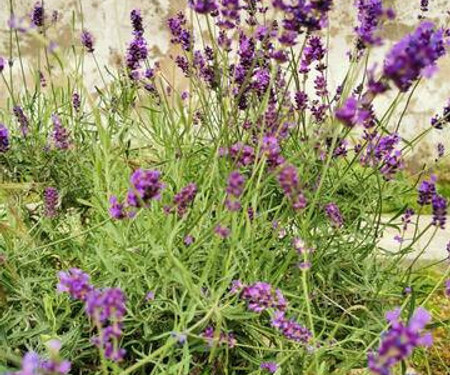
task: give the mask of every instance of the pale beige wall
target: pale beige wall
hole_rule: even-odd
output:
[[[130,36],[129,11],[134,7],[142,8],[145,20],[146,35],[151,46],[151,57],[163,60],[165,68],[171,52],[165,23],[168,14],[185,7],[186,0],[46,0],[46,8],[58,9],[62,15],[62,24],[49,35],[64,47],[70,45],[73,37],[70,25],[74,11],[77,18],[77,34],[80,29],[80,3],[83,8],[85,27],[92,31],[97,40],[96,47],[100,65],[110,65],[119,64]],[[440,70],[435,77],[423,84],[411,104],[411,108],[405,122],[404,132],[405,136],[412,136],[425,127],[429,126],[429,119],[436,110],[440,110],[450,96],[450,57],[440,63]],[[330,25],[331,34],[330,77],[333,84],[337,84],[342,78],[347,68],[345,53],[352,42],[352,28],[355,23],[355,10],[352,0],[335,0],[336,6],[332,14]],[[372,60],[381,62],[387,48],[416,25],[420,0],[387,0],[399,14],[396,21],[387,25],[385,34],[386,46],[375,49],[372,54]],[[8,39],[8,32],[5,26],[8,16],[8,0],[0,0],[0,55],[8,55],[7,43]],[[448,130],[444,132],[433,132],[427,137],[427,141],[421,151],[421,155],[434,154],[435,143],[442,140],[450,151],[450,139]],[[445,11],[450,8],[450,2],[446,0],[431,0],[429,18],[441,23],[445,22]],[[100,77],[96,72],[93,60],[88,58],[86,61],[84,77],[90,85],[94,84],[101,85]],[[34,68],[36,66],[35,49],[33,42],[24,40],[23,52],[26,59]],[[35,0],[13,0],[19,13],[25,14],[32,6]],[[377,105],[380,110],[386,105],[386,101]],[[18,64],[15,64],[15,72],[18,72]],[[1,89],[0,96],[4,96],[4,90]],[[73,59],[66,56],[70,63]]]

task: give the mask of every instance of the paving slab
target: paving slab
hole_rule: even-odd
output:
[[[397,252],[410,246],[413,241],[415,230],[419,234],[429,227],[427,231],[413,245],[405,258],[407,260],[413,260],[420,255],[420,261],[438,261],[449,257],[447,246],[450,242],[450,216],[447,217],[447,229],[437,229],[432,224],[432,215],[420,216],[417,226],[416,223],[417,217],[413,217],[413,222],[408,227],[405,234],[395,228],[390,227],[385,229],[383,235],[378,244],[379,248],[392,252]],[[386,223],[390,221],[390,216],[382,216],[382,222]],[[401,229],[402,227],[399,217],[395,222]],[[401,236],[404,240],[400,243],[396,236]]]

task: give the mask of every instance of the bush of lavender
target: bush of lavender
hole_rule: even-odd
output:
[[[422,368],[430,374],[449,371],[433,339],[437,330],[449,330],[448,316],[443,319],[433,297],[450,295],[449,266],[435,278],[428,275],[419,255],[410,263],[403,262],[423,236],[446,229],[447,199],[440,190],[431,164],[419,176],[405,177],[405,160],[428,131],[441,132],[450,122],[450,107],[438,102],[428,129],[414,139],[404,139],[401,131],[410,100],[423,80],[430,79],[440,59],[445,59],[450,41],[450,28],[426,19],[428,4],[422,0],[422,15],[415,29],[393,44],[382,61],[376,61],[370,53],[383,43],[383,26],[396,22],[394,12],[381,0],[356,0],[354,47],[339,61],[349,70],[337,89],[329,84],[329,12],[333,11],[333,0],[188,0],[187,12],[174,14],[167,22],[171,42],[179,53],[172,60],[185,89],[165,76],[160,64],[150,61],[144,15],[136,8],[129,13],[133,32],[127,45],[122,68],[117,71],[97,65],[95,36],[74,17],[73,44],[69,50],[59,49],[51,31],[59,28],[58,15],[49,2],[37,2],[31,10],[15,9],[10,1],[10,55],[0,58],[1,88],[10,94],[0,110],[1,223],[0,258],[0,371],[9,374],[342,374],[406,374],[410,367]],[[92,58],[105,85],[91,88],[83,82],[83,61]],[[36,69],[31,76],[24,70],[23,40],[31,38],[36,44]],[[387,228],[398,229],[397,245],[385,249],[378,244]],[[384,215],[387,201],[407,197],[394,213]],[[421,231],[417,225],[425,212],[432,215],[432,222]],[[395,98],[384,112],[377,107],[390,95]],[[14,78],[11,70],[19,66],[21,81]],[[440,144],[439,157],[446,156]]]

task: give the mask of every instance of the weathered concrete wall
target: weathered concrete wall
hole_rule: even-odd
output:
[[[62,47],[70,46],[73,41],[78,39],[83,13],[85,27],[94,33],[96,40],[96,54],[100,65],[119,66],[127,43],[130,38],[129,10],[136,7],[141,8],[145,19],[146,35],[151,47],[151,57],[163,61],[164,68],[171,72],[169,57],[171,49],[165,23],[168,15],[178,9],[186,8],[186,0],[45,0],[46,8],[57,9],[62,17],[59,26],[49,31],[49,36]],[[430,80],[423,83],[411,104],[411,108],[405,120],[404,135],[410,137],[429,126],[429,119],[436,111],[440,112],[450,95],[450,57],[440,63],[440,71]],[[346,71],[348,64],[345,54],[353,42],[352,28],[355,24],[356,9],[353,5],[353,0],[335,0],[336,5],[331,17],[330,28],[331,33],[330,76],[332,85],[339,83]],[[418,24],[420,0],[386,0],[395,10],[398,16],[397,20],[386,25],[386,42],[384,46],[374,50],[371,56],[371,61],[381,63],[387,48]],[[443,141],[450,151],[450,134],[448,130],[443,132],[434,131],[429,134],[425,143],[418,152],[432,160],[436,155],[435,144]],[[0,55],[9,56],[8,47],[9,35],[6,25],[9,14],[9,0],[0,0]],[[427,17],[441,23],[445,23],[445,12],[450,9],[448,0],[431,0]],[[85,61],[83,76],[90,85],[94,84],[101,85],[101,81],[92,58],[88,57]],[[26,61],[32,66],[36,67],[36,43],[25,38],[22,51]],[[35,0],[13,0],[18,16],[28,13]],[[387,100],[382,103],[375,104],[381,110],[388,104]],[[14,69],[20,83],[19,67],[16,62]],[[66,55],[66,60],[75,65],[72,55]],[[75,35],[71,24],[74,15],[75,22]],[[2,86],[0,97],[6,94]]]

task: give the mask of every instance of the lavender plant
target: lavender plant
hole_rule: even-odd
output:
[[[424,236],[446,230],[447,200],[430,165],[417,178],[405,179],[407,158],[428,131],[441,132],[450,123],[448,105],[430,120],[430,128],[411,140],[401,134],[409,102],[422,81],[431,78],[441,59],[447,58],[450,32],[445,25],[423,20],[430,4],[418,3],[422,16],[416,28],[390,47],[382,63],[376,65],[371,52],[383,44],[384,24],[395,22],[395,12],[381,0],[357,0],[353,47],[344,60],[349,72],[336,88],[331,85],[328,55],[333,35],[327,35],[333,0],[188,0],[187,11],[169,17],[167,25],[176,54],[172,57],[178,80],[186,79],[187,85],[182,90],[149,55],[144,13],[137,9],[130,10],[131,40],[124,48],[124,64],[117,72],[101,68],[96,59],[95,36],[80,23],[73,29],[76,66],[67,87],[58,85],[55,78],[73,56],[52,47],[57,41],[48,38],[47,29],[59,25],[47,2],[37,2],[31,10],[19,11],[10,4],[11,57],[0,59],[0,75],[10,96],[1,113],[0,138],[1,189],[6,191],[1,207],[0,274],[0,335],[0,367],[8,374],[301,374],[348,374],[357,369],[376,374],[404,373],[409,365],[428,368],[434,331],[449,327],[448,319],[439,318],[433,299],[450,295],[450,266],[435,279],[426,274],[418,256],[410,265],[402,261],[419,246]],[[25,35],[38,41],[39,67],[34,73],[35,86],[28,83],[23,69],[20,85],[13,78],[11,63],[15,57],[23,67],[21,48]],[[83,60],[93,58],[105,87],[86,87],[83,82]],[[414,199],[385,217],[385,205],[401,190],[400,196],[413,195]],[[398,248],[384,249],[379,242],[385,230],[398,228]],[[379,106],[392,93],[398,94],[384,113]],[[433,218],[422,232],[418,224],[428,212]],[[438,145],[438,163],[446,157],[444,146]],[[414,226],[411,239],[407,228]]]

